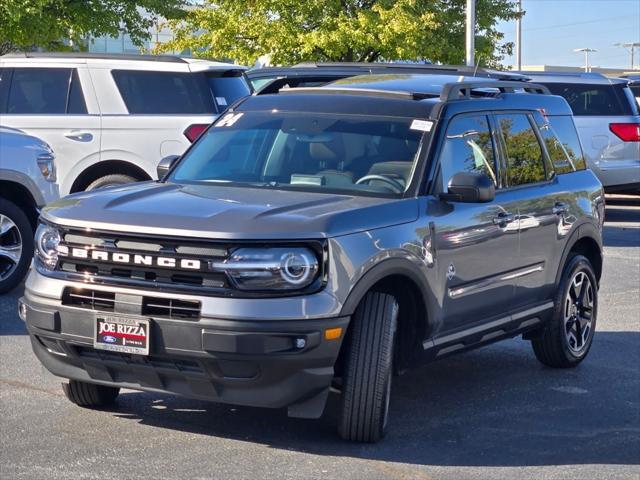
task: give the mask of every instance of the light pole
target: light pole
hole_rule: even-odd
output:
[[[585,56],[585,72],[589,72],[592,70],[591,69],[589,61],[589,53],[596,52],[598,51],[596,49],[586,48],[580,48],[572,50],[577,53],[579,52],[581,53],[583,52]]]
[[[474,67],[475,63],[474,55],[475,43],[475,0],[467,0],[466,5],[466,65]]]
[[[634,64],[635,48],[640,48],[640,42],[629,42],[625,43],[617,43],[613,45],[623,48],[630,49],[631,57],[631,70],[634,70]]]
[[[516,20],[516,63],[518,71],[522,69],[522,61],[521,63],[522,55],[522,40],[521,36],[522,32],[521,24],[522,8],[522,0],[518,0],[518,12],[519,16]]]

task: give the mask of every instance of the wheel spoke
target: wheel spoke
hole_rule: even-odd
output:
[[[22,251],[22,247],[19,243],[18,245],[4,246],[0,246],[0,258],[7,258],[15,264],[19,262],[21,255]]]
[[[8,217],[0,214],[0,236],[2,236],[9,232],[12,229],[16,227],[13,221]]]
[[[587,292],[590,286],[590,282],[586,279],[581,280],[581,285],[579,295],[577,300],[581,306],[585,303],[585,299],[587,295]]]

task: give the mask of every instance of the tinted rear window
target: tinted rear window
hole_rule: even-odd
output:
[[[241,72],[226,72],[221,75],[214,73],[206,73],[207,81],[219,112],[223,111],[238,99],[248,95],[251,93],[248,85],[244,77]]]
[[[70,82],[71,69],[63,68],[18,68],[14,71],[8,98],[7,113],[12,114],[66,114],[67,98]]]
[[[614,85],[575,84],[554,83],[545,84],[553,94],[562,96],[566,99],[575,115],[584,116],[600,116],[631,115],[630,107],[627,102],[622,100],[621,96],[622,92],[616,92]]]
[[[203,75],[184,72],[133,71],[113,70],[112,75],[130,114],[209,114],[217,112],[206,80]]]

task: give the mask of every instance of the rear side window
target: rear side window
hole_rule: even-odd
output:
[[[76,70],[63,68],[15,68],[9,85],[0,86],[0,101],[2,97],[1,90],[7,89],[6,108],[2,110],[9,114],[82,114],[87,113],[86,105]],[[8,83],[8,78],[1,80],[1,84]]]
[[[139,71],[113,70],[112,75],[129,112],[133,114],[208,114],[215,113],[216,109],[206,80],[203,75],[188,73],[176,72]]]
[[[221,74],[213,73],[206,74],[207,82],[219,113],[223,111],[238,99],[248,95],[251,93],[248,85],[241,71],[228,71]]]
[[[534,131],[529,118],[526,114],[505,114],[496,116],[496,120],[504,141],[506,157],[506,164],[507,182],[509,186],[516,186],[544,181],[546,178],[543,152],[537,136]]]
[[[446,191],[449,181],[454,174],[461,172],[478,172],[489,176],[497,186],[496,168],[494,148],[492,137],[487,117],[483,115],[475,116],[461,116],[453,118],[447,129],[445,141],[440,155],[441,191]]]
[[[586,169],[586,163],[583,154],[579,138],[572,118],[568,116],[550,116],[538,123],[539,128],[547,149],[550,159],[557,174],[569,173],[578,170],[582,170]]]
[[[632,114],[628,102],[624,101],[620,98],[613,85],[574,84],[554,83],[545,84],[554,95],[558,95],[564,97],[570,106],[574,115],[581,116],[603,116],[626,115]]]

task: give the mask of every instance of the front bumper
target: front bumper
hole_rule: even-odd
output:
[[[104,385],[140,390],[175,393],[187,397],[239,405],[277,408],[288,407],[289,416],[315,418],[322,414],[333,376],[334,367],[350,317],[341,317],[309,320],[257,321],[203,319],[191,320],[151,319],[150,356],[140,356],[93,349],[93,328],[96,311],[60,305],[59,301],[37,296],[27,290],[26,295],[20,302],[20,312],[25,320],[35,354],[50,372],[60,377]],[[325,340],[324,330],[341,326],[343,334],[338,339]]]

